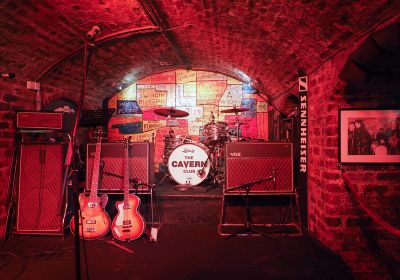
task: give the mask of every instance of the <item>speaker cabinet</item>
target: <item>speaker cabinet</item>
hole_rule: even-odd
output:
[[[62,188],[62,182],[64,170],[63,164],[64,160],[64,146],[61,144],[42,144],[37,143],[33,144],[22,144],[20,147],[19,170],[18,177],[17,207],[16,224],[15,232],[22,234],[62,234],[63,230],[63,217],[57,216],[57,210]]]
[[[246,191],[242,188],[235,188],[238,186],[256,181],[273,177],[275,172],[275,180],[268,180],[253,185],[249,188],[251,193],[284,193],[293,192],[293,174],[292,143],[258,143],[238,142],[226,143],[225,155],[226,161],[225,169],[226,175],[226,181],[224,189],[225,193],[238,193]]]
[[[101,192],[118,193],[123,192],[123,180],[124,160],[123,143],[103,143],[101,146],[101,155],[98,190]],[[129,175],[130,179],[137,179],[146,184],[154,184],[154,146],[152,143],[142,142],[135,142],[130,144],[129,153]],[[86,178],[86,190],[90,192],[94,159],[96,144],[87,144],[87,151]],[[138,191],[149,191],[148,187],[144,186],[139,186]],[[135,187],[131,185],[132,191]]]

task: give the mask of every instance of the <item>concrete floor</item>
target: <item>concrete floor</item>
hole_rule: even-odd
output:
[[[202,224],[180,224],[176,225],[168,224],[160,228],[157,242],[150,243],[145,236],[129,243],[117,242],[134,252],[130,253],[108,242],[113,239],[109,234],[104,240],[86,241],[87,261],[90,279],[230,279],[342,279],[352,279],[351,273],[340,258],[318,245],[310,239],[304,236],[298,237],[260,237],[256,236],[236,237],[227,239],[217,235],[217,226]],[[0,279],[74,279],[73,238],[68,233],[64,241],[59,237],[31,236],[14,236],[12,240],[0,243]],[[85,270],[86,266],[82,264],[82,279],[86,279]]]

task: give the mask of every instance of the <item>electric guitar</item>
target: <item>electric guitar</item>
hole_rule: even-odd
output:
[[[123,178],[124,192],[124,200],[116,202],[115,207],[119,210],[113,221],[111,227],[113,236],[117,239],[123,241],[128,241],[136,239],[140,237],[143,233],[145,229],[145,222],[142,216],[138,213],[138,208],[140,204],[140,199],[137,195],[129,194],[129,160],[128,156],[129,150],[129,139],[124,141],[124,174]]]
[[[110,231],[110,218],[104,209],[108,200],[107,194],[103,194],[100,198],[97,193],[98,189],[99,172],[101,149],[101,130],[99,130],[97,140],[95,152],[95,160],[94,158],[90,195],[86,196],[83,192],[79,196],[80,213],[79,216],[79,237],[89,240],[98,239],[105,236]],[[72,217],[70,224],[71,233],[76,234],[74,221],[75,217]]]

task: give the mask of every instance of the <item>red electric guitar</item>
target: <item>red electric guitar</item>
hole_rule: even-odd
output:
[[[129,194],[129,160],[128,156],[129,150],[129,137],[128,140],[125,140],[124,147],[124,175],[123,179],[124,189],[124,200],[122,201],[116,202],[115,206],[118,210],[118,213],[115,217],[112,223],[112,233],[115,238],[122,241],[128,241],[136,239],[140,237],[143,233],[145,229],[145,222],[142,216],[138,213],[138,208],[140,204],[140,199],[137,195]]]
[[[101,148],[102,131],[100,129],[98,133],[93,166],[90,195],[88,196],[82,193],[79,197],[80,210],[81,210],[79,217],[79,233],[80,237],[88,240],[97,239],[105,236],[110,231],[110,218],[104,209],[108,200],[107,194],[103,194],[100,198],[97,193],[98,187],[99,172]],[[75,234],[74,217],[70,221],[70,228],[72,233]]]

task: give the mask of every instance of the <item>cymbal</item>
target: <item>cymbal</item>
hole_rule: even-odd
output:
[[[180,118],[181,117],[186,117],[190,114],[189,113],[181,110],[175,109],[171,107],[169,108],[158,108],[153,110],[154,113],[161,116],[170,117]]]
[[[236,113],[248,111],[250,110],[248,108],[240,107],[233,107],[233,108],[222,110],[221,109],[221,113]]]

